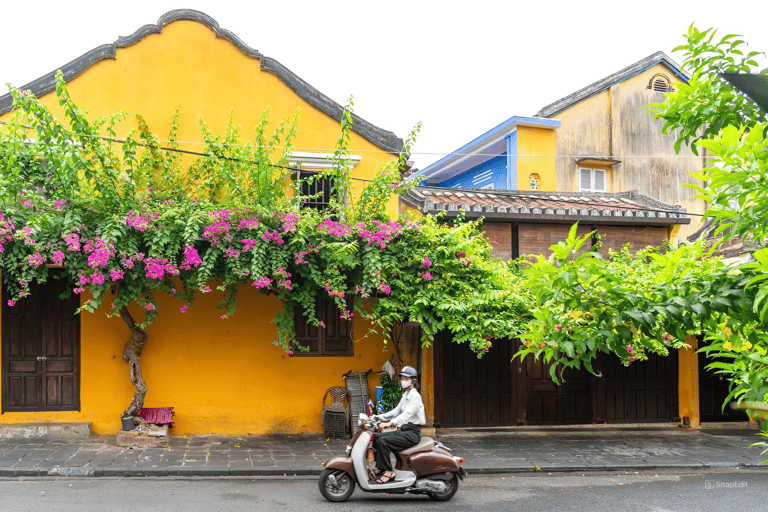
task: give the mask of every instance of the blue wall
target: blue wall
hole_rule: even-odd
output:
[[[441,183],[437,186],[460,188],[480,189],[492,182],[495,190],[503,190],[507,189],[507,158],[506,154],[491,158],[487,161]]]

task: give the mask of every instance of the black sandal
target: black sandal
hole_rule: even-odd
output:
[[[393,472],[384,472],[382,476],[378,479],[377,478],[376,483],[381,484],[385,484],[390,482],[394,480],[396,476],[397,475]],[[391,474],[386,474],[389,473]]]

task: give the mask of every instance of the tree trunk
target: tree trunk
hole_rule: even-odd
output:
[[[147,392],[147,385],[143,378],[140,357],[143,348],[147,341],[147,334],[141,329],[137,325],[125,306],[120,309],[120,314],[122,318],[128,326],[131,332],[131,336],[124,349],[123,358],[129,365],[130,375],[130,379],[136,390],[130,404],[120,417],[136,416],[143,406],[145,396]]]

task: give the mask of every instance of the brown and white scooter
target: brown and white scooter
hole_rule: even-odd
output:
[[[322,495],[330,501],[338,502],[347,500],[352,494],[357,484],[364,492],[399,494],[407,493],[426,494],[435,501],[446,501],[452,498],[458,489],[458,483],[466,474],[462,468],[463,458],[452,456],[450,449],[428,437],[422,437],[418,444],[406,450],[396,453],[394,466],[395,478],[387,483],[381,484],[369,479],[369,471],[374,466],[367,460],[367,453],[370,441],[380,421],[360,413],[357,429],[348,447],[346,456],[333,457],[324,463],[325,469],[320,475],[319,488]]]

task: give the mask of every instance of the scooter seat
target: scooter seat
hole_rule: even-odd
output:
[[[429,437],[422,437],[418,443],[412,447],[399,452],[404,455],[409,455],[415,453],[421,452],[430,451],[434,448],[435,444],[434,440]]]

